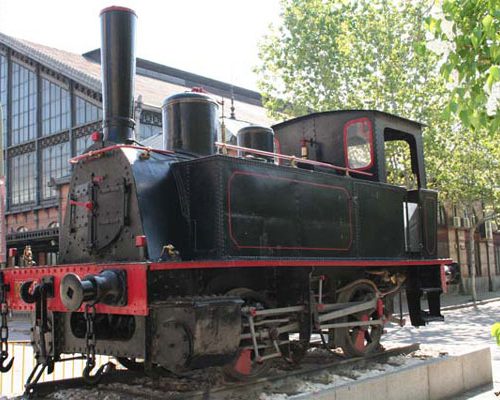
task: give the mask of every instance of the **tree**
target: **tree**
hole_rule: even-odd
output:
[[[500,347],[500,323],[496,322],[492,327],[491,331],[491,335],[496,338],[497,343]]]
[[[478,130],[484,129],[498,140],[500,124],[500,0],[444,0],[442,4],[442,18],[428,17],[428,28],[443,44],[441,48],[445,60],[441,69],[443,76],[453,84],[454,88],[445,113],[458,115],[463,125],[469,129]]]
[[[275,118],[297,116],[312,111],[324,111],[334,109],[369,108],[381,110],[426,123],[423,137],[425,149],[428,187],[440,190],[440,198],[463,204],[472,213],[478,200],[482,200],[488,210],[499,204],[500,158],[497,133],[477,123],[485,120],[484,112],[469,108],[466,92],[450,85],[449,79],[453,71],[446,65],[440,70],[442,56],[433,50],[428,29],[443,36],[439,20],[431,17],[430,1],[419,0],[410,2],[393,0],[282,0],[282,17],[280,22],[262,42],[260,50],[261,63],[256,69],[260,77],[259,83],[265,105]],[[486,32],[477,44],[496,57],[498,47],[491,41],[491,29],[496,29],[498,16],[497,12],[492,21],[484,14],[480,24]],[[397,148],[388,147],[388,166],[408,163],[408,158]],[[485,79],[486,87],[495,83],[495,69],[489,66],[489,75],[459,75],[459,80]],[[497,4],[499,0],[465,0],[460,3],[493,3]],[[485,95],[469,95],[476,103],[484,100]],[[477,56],[476,64],[482,64],[483,57]],[[465,97],[463,107],[457,96]],[[468,253],[473,258],[473,249]]]
[[[471,267],[473,301],[477,298],[475,290],[474,245],[474,236],[480,225],[499,216],[500,198],[499,132],[500,128],[500,2],[496,0],[443,0],[441,18],[428,17],[428,28],[442,43],[443,54],[445,61],[441,68],[441,74],[454,86],[444,116],[452,120],[456,115],[467,130],[461,146],[457,146],[456,167],[452,174],[450,197],[463,204],[470,214],[481,215],[469,230],[468,263]],[[486,210],[477,210],[474,206],[479,198]]]
[[[374,108],[421,120],[429,117],[429,106],[443,106],[440,94],[445,88],[436,70],[437,58],[425,45],[424,14],[427,8],[425,1],[401,2],[387,0],[335,1],[309,0],[283,0],[282,24],[266,37],[261,46],[260,56],[262,63],[257,70],[260,75],[260,85],[266,106],[274,116],[303,114],[310,110],[320,111],[343,108]]]
[[[426,144],[437,147],[444,142],[434,139],[449,128],[435,129],[447,124],[440,112],[445,107],[448,89],[437,68],[438,56],[426,47],[426,29],[424,21],[429,8],[426,1],[403,2],[387,0],[333,1],[311,0],[282,0],[282,23],[262,42],[260,54],[262,62],[257,70],[260,75],[260,85],[265,105],[274,117],[295,116],[312,111],[355,108],[377,109],[426,123],[429,127],[424,138]],[[386,148],[388,165],[410,164],[408,153],[403,151],[397,143],[389,143]],[[410,177],[406,175],[400,176],[389,169],[389,175],[393,182],[404,184]],[[430,187],[436,188],[437,181],[430,162],[428,166]],[[451,150],[443,145],[435,153],[441,157]]]
[[[260,75],[260,85],[265,105],[275,117],[302,115],[312,110],[317,111],[354,108],[370,108],[388,112],[426,123],[429,127],[425,132],[424,139],[426,150],[429,187],[439,189],[443,173],[442,160],[451,159],[453,148],[450,138],[451,123],[444,118],[441,111],[446,106],[449,90],[437,67],[439,57],[427,47],[425,19],[430,9],[426,1],[405,2],[386,0],[335,1],[309,0],[282,0],[282,23],[262,42],[260,54],[262,62],[257,70]],[[395,143],[389,143],[386,149],[389,167],[409,163],[409,156]],[[406,176],[396,176],[395,170],[389,170],[391,181],[403,184],[410,179]]]
[[[447,77],[440,74],[441,56],[431,49],[427,27],[439,32],[437,20],[430,17],[431,11],[428,0],[405,2],[393,0],[330,0],[282,0],[282,20],[262,42],[260,50],[261,65],[257,68],[260,78],[259,82],[265,105],[275,118],[297,116],[312,111],[355,108],[373,108],[423,122],[428,125],[423,134],[425,150],[428,187],[440,190],[441,198],[468,205],[479,199],[490,205],[499,202],[500,164],[498,140],[484,129],[469,129],[453,114],[443,113],[456,93],[449,85]],[[399,148],[388,147],[388,166],[409,162]]]

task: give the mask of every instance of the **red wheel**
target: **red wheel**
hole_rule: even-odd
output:
[[[339,339],[342,348],[345,354],[349,356],[363,356],[372,353],[380,348],[380,341],[384,326],[375,324],[371,325],[343,328],[338,328],[336,334]],[[338,303],[359,302],[368,301],[376,297],[376,293],[374,287],[366,283],[361,283],[341,292],[338,298]],[[379,316],[375,306],[372,310],[363,311],[359,313],[350,315],[344,319],[344,322],[349,322],[378,320]]]
[[[240,381],[251,380],[261,376],[267,372],[270,366],[270,361],[257,362],[251,340],[242,340],[239,346],[244,349],[240,349],[235,360],[224,368],[224,372],[229,378]],[[228,292],[227,295],[234,296],[239,296],[244,302],[244,306],[249,306],[254,307],[258,310],[269,308],[269,304],[263,295],[250,289],[244,288],[237,288]],[[242,333],[249,333],[249,328],[246,318],[242,317]],[[262,356],[265,354],[265,349],[259,350],[259,355]],[[260,341],[259,344],[265,344]]]

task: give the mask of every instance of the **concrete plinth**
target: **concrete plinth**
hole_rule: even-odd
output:
[[[485,348],[476,351],[458,356],[450,356],[434,360],[427,361],[417,365],[402,368],[396,371],[346,384],[317,392],[294,396],[295,400],[352,400],[365,399],[376,400],[380,399],[385,400],[434,400],[447,399],[472,389],[492,385],[491,355],[490,348]]]

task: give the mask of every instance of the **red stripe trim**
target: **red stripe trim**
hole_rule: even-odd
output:
[[[287,250],[328,251],[349,251],[352,245],[352,204],[350,194],[344,187],[325,184],[321,184],[312,182],[262,174],[249,171],[238,170],[233,172],[228,180],[227,191],[228,224],[228,230],[229,236],[234,245],[239,249],[264,249]],[[339,190],[344,192],[347,200],[349,217],[349,242],[347,247],[332,248],[324,247],[289,246],[270,246],[248,245],[241,245],[233,235],[232,222],[231,195],[231,185],[234,177],[238,175],[255,176],[265,179],[271,179],[282,180],[328,189]]]
[[[193,269],[235,268],[290,267],[394,267],[442,265],[451,263],[452,259],[434,259],[430,260],[223,260],[219,261],[215,260],[200,261],[151,263],[150,270],[170,270]]]

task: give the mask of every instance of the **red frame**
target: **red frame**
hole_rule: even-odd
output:
[[[162,270],[208,269],[235,268],[255,268],[278,267],[351,267],[396,267],[429,266],[436,266],[445,265],[451,263],[452,259],[411,260],[407,259],[397,260],[373,260],[341,259],[331,260],[319,259],[315,260],[307,259],[300,259],[292,260],[288,259],[258,260],[239,260],[218,260],[196,261],[172,262],[153,263],[149,266],[151,271]]]
[[[82,278],[90,274],[98,274],[106,269],[124,269],[127,273],[127,305],[122,307],[118,307],[96,304],[96,312],[108,314],[148,315],[147,292],[147,275],[148,265],[144,263],[128,264],[115,263],[117,264],[87,264],[52,266],[45,266],[22,268],[11,268],[2,270],[4,273],[5,283],[10,284],[10,290],[7,297],[10,308],[14,310],[27,311],[34,311],[34,304],[27,304],[21,299],[19,294],[21,284],[26,281],[30,280],[38,282],[44,277],[50,276],[54,277],[54,297],[48,299],[47,304],[49,310],[57,312],[69,312],[62,303],[60,296],[60,284],[63,277],[68,273],[74,273]],[[83,306],[79,311],[83,311]]]
[[[351,120],[344,124],[343,132],[344,142],[344,152],[345,164],[346,168],[355,170],[356,171],[362,171],[367,170],[372,168],[374,164],[374,153],[373,130],[373,126],[371,120],[366,117],[362,117],[364,118],[359,118]],[[349,162],[348,154],[347,135],[348,129],[350,126],[360,122],[363,123],[368,121],[369,132],[370,154],[371,159],[370,164],[364,167],[358,168],[351,168]]]
[[[127,293],[128,301],[126,306],[116,307],[96,304],[96,313],[146,316],[149,314],[147,284],[148,271],[203,269],[247,268],[314,267],[354,267],[358,268],[375,267],[401,267],[440,266],[442,272],[444,265],[452,263],[451,259],[414,260],[405,259],[401,260],[366,260],[346,259],[342,260],[280,259],[256,260],[249,259],[245,260],[216,260],[175,262],[87,264],[16,268],[3,269],[5,283],[11,287],[7,294],[7,303],[12,310],[29,311],[34,310],[34,305],[24,303],[19,296],[20,285],[27,280],[39,281],[43,277],[54,276],[54,297],[48,299],[47,306],[50,311],[63,312],[68,312],[60,300],[59,288],[61,280],[67,273],[72,272],[81,277],[91,274],[97,274],[106,269],[122,269],[127,271]],[[441,272],[442,280],[445,275]],[[82,307],[79,311],[83,311]]]
[[[274,249],[293,250],[338,251],[349,251],[352,245],[352,204],[349,193],[344,187],[324,184],[319,184],[306,181],[292,179],[265,175],[248,171],[237,170],[232,173],[228,180],[227,189],[228,228],[229,237],[234,244],[238,249]],[[337,190],[345,192],[348,204],[349,214],[349,228],[350,226],[349,244],[346,248],[341,248],[305,247],[299,246],[259,246],[255,245],[251,246],[247,245],[240,245],[234,236],[232,230],[231,195],[231,185],[233,178],[238,175],[246,175],[257,176],[266,179],[273,179],[284,180],[292,182],[301,183],[313,186]]]

